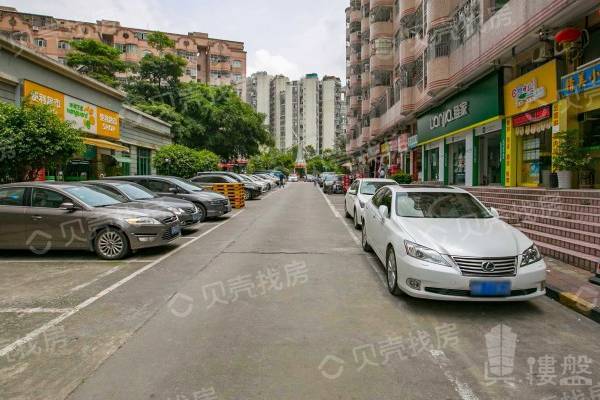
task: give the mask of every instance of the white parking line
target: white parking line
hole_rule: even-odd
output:
[[[0,313],[9,313],[28,314],[41,313],[62,314],[70,311],[73,309],[67,309],[45,308],[4,308],[0,309]]]
[[[15,350],[20,346],[30,342],[51,328],[56,326],[71,316],[84,309],[136,277],[153,268],[160,263],[205,236],[211,233],[215,230],[229,222],[242,213],[244,209],[232,215],[229,219],[228,219],[208,230],[196,238],[185,243],[169,252],[153,262],[136,271],[107,288],[96,295],[88,299],[71,309],[34,330],[28,334],[18,339],[0,350],[0,357],[3,357]]]
[[[458,394],[462,400],[479,400],[477,396],[473,391],[471,387],[466,383],[459,380],[455,375],[452,370],[453,369],[450,364],[450,361],[442,350],[438,350],[432,349],[430,352],[434,362],[436,364],[441,368],[445,376],[453,385],[455,390]]]
[[[90,285],[107,276],[115,272],[121,268],[121,265],[117,265],[119,266],[114,267],[107,271],[99,275],[93,279],[87,282],[80,285],[74,287],[70,289],[70,292],[74,292],[82,289]]]
[[[346,229],[351,237],[358,246],[361,246],[361,241],[350,226],[346,222],[344,219],[345,217],[340,214],[327,196],[321,190],[321,193],[329,206],[335,217],[339,219]],[[377,260],[372,257],[366,256],[367,260],[369,264],[376,274],[379,277],[383,284],[387,286],[387,281],[381,270],[377,264]]]
[[[0,264],[21,263],[67,263],[71,264],[98,263],[104,263],[115,264],[117,261],[100,260],[92,258],[84,260],[85,259],[80,259],[76,260],[72,259],[41,259],[19,259],[15,260],[7,259],[0,260]],[[120,260],[117,262],[124,263],[146,263],[154,260],[150,260],[132,259],[130,260]]]

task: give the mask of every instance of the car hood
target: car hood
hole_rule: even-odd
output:
[[[191,208],[193,204],[187,200],[179,199],[171,197],[159,197],[151,199],[141,201],[148,204],[154,204],[163,207]]]
[[[96,208],[96,210],[111,210],[111,216],[120,217],[127,217],[125,218],[148,216],[159,220],[173,216],[174,214],[167,210],[156,205],[142,202],[126,202],[128,203],[123,203],[100,208]]]
[[[501,220],[496,218],[480,219],[460,219],[400,218],[401,224],[417,244],[431,248],[441,253],[454,256],[477,257],[500,257],[515,256],[520,254],[534,243],[519,231]]]

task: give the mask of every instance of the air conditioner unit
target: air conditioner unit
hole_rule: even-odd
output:
[[[554,57],[554,51],[553,46],[549,43],[545,42],[534,49],[532,57],[532,63],[539,64],[544,63]]]
[[[40,27],[38,26],[32,26],[32,30],[35,31],[39,31],[40,29]]]

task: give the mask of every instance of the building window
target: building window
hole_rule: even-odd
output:
[[[464,44],[464,42],[479,30],[480,16],[479,0],[466,0],[457,10],[452,17],[453,35],[452,33],[453,43],[453,48],[456,48]]]
[[[233,60],[232,65],[232,67],[237,68],[241,68],[242,65],[240,60]]]
[[[137,152],[137,175],[151,175],[151,150],[146,148],[138,147]]]
[[[134,35],[138,40],[146,41],[147,39],[148,33],[146,32],[135,32]]]
[[[451,26],[446,26],[448,27],[437,28],[431,31],[430,31],[428,39],[429,45],[427,54],[428,54],[429,59],[440,57],[448,56],[450,52],[451,30]]]
[[[243,81],[242,80],[242,75],[240,74],[235,74],[234,77],[234,81],[237,82]]]
[[[370,14],[371,23],[384,22],[393,22],[393,7],[387,6],[378,6],[371,9]]]
[[[61,40],[57,42],[57,46],[59,49],[68,50],[69,48],[69,43],[67,41]]]
[[[37,47],[43,48],[47,47],[47,41],[45,39],[41,38],[36,38],[34,42]]]
[[[387,56],[393,54],[393,43],[392,39],[388,38],[381,38],[373,40],[372,51],[372,55]]]
[[[126,44],[125,47],[125,53],[129,54],[133,54],[137,53],[137,49],[138,49],[137,45],[133,44]]]
[[[391,80],[392,72],[390,71],[373,71],[371,77],[371,85],[372,87],[381,86],[390,86],[391,84]]]

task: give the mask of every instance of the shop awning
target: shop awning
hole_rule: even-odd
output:
[[[90,138],[84,138],[84,143],[88,145],[96,146],[96,147],[114,150],[119,151],[124,151],[128,152],[129,148],[126,147],[116,143],[111,142],[106,140]]]

